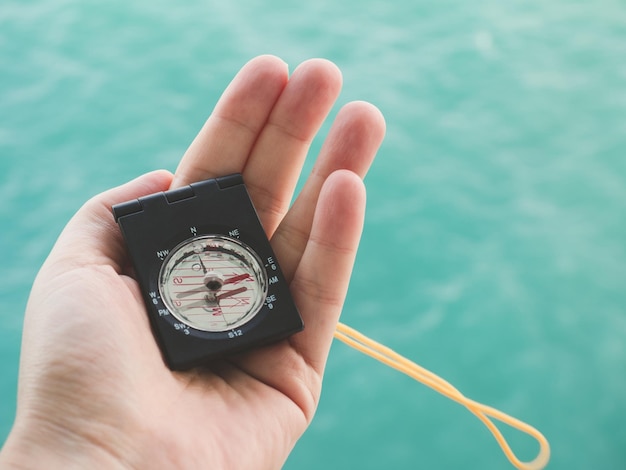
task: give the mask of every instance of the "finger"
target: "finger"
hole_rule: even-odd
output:
[[[342,308],[362,228],[365,206],[365,192],[363,183],[358,175],[345,170],[335,172],[328,178],[321,191],[310,238],[298,269],[290,286],[296,304],[303,318],[305,326],[304,330],[289,339],[230,359],[238,367],[251,376],[289,397],[300,408],[308,423],[312,419],[320,394],[322,376],[334,330]]]
[[[297,267],[310,234],[317,202],[322,186],[330,174],[340,169],[346,169],[363,178],[368,170],[384,137],[385,131],[384,118],[378,109],[369,103],[361,102],[352,102],[343,107],[337,115],[315,165],[302,191],[274,234],[272,240],[272,245],[287,279],[291,279]]]
[[[213,112],[184,155],[178,167],[171,187],[175,188],[209,178],[242,171],[249,155],[276,102],[288,82],[288,69],[286,64],[275,56],[260,56],[250,61],[243,67],[223,93]]]
[[[49,263],[58,260],[62,260],[70,265],[65,265],[65,269],[71,266],[77,267],[88,265],[112,265],[117,272],[121,272],[127,263],[127,256],[123,239],[120,231],[113,217],[111,210],[113,205],[157,192],[167,190],[172,180],[172,174],[164,170],[160,170],[143,175],[138,178],[118,187],[109,190],[94,197],[84,204],[67,225],[60,236],[51,253]]]
[[[253,149],[244,171],[245,181],[260,218],[268,236],[272,234],[288,209],[304,161],[312,141],[331,109],[341,90],[342,79],[340,70],[330,61],[319,59],[312,59],[301,64],[294,72],[276,104]]]
[[[321,190],[309,239],[290,286],[294,299],[303,318],[305,328],[303,332],[291,338],[291,343],[300,353],[306,362],[322,375],[335,328],[343,306],[362,230],[365,210],[365,188],[359,176],[349,171],[341,170],[330,175]]]

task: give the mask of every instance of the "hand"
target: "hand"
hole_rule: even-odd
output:
[[[214,468],[268,469],[280,467],[312,418],[318,402],[326,359],[347,289],[364,217],[365,193],[362,181],[384,136],[384,119],[374,106],[360,102],[347,104],[337,115],[311,173],[292,207],[288,208],[309,145],[339,94],[342,79],[336,66],[324,60],[303,62],[289,78],[285,63],[265,55],[246,64],[225,91],[216,108],[184,156],[174,176],[165,171],[154,172],[99,195],[86,203],[67,225],[34,282],[25,317],[16,422],[0,456],[0,464],[22,468]],[[112,204],[232,172],[241,172],[305,323],[305,330],[282,342],[184,373],[171,372],[164,364],[150,329],[142,298],[129,266],[121,234],[110,213]]]

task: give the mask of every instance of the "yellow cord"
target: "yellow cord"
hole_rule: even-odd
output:
[[[513,466],[520,470],[541,470],[546,466],[550,458],[550,448],[547,439],[535,428],[496,409],[474,401],[466,397],[448,382],[431,372],[400,355],[389,348],[369,338],[345,324],[339,323],[334,334],[335,338],[365,354],[407,375],[431,388],[450,399],[464,406],[481,420],[492,434]],[[500,431],[488,416],[493,418],[533,437],[539,444],[540,448],[537,457],[529,462],[523,462],[519,460]]]

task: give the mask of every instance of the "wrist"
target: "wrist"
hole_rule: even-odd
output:
[[[0,452],[0,470],[25,470],[45,468],[50,469],[66,469],[105,468],[113,470],[127,468],[122,457],[110,446],[104,446],[96,442],[90,442],[89,438],[71,433],[61,428],[56,428],[47,423],[20,424],[16,423]]]

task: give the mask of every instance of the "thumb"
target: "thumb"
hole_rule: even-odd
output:
[[[90,265],[110,265],[120,274],[126,264],[126,251],[122,236],[112,214],[111,209],[113,205],[157,192],[167,190],[173,177],[170,172],[163,170],[157,170],[143,175],[127,183],[104,192],[95,196],[85,203],[67,224],[56,243],[46,263],[62,262],[65,269]]]

